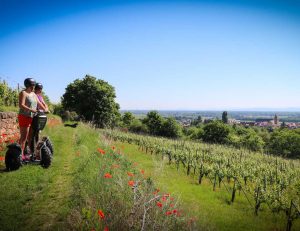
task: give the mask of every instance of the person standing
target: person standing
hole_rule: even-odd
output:
[[[48,106],[45,102],[43,98],[42,93],[43,85],[40,83],[36,83],[35,86],[35,90],[34,88],[35,94],[36,94],[38,99],[43,105],[46,109],[46,111],[49,111]],[[42,110],[38,105],[37,110]]]
[[[34,79],[32,78],[25,78],[24,83],[25,89],[20,92],[19,97],[19,110],[18,119],[20,130],[20,138],[19,142],[22,150],[22,160],[29,160],[30,156],[25,156],[24,153],[25,146],[27,139],[29,142],[31,138],[29,133],[33,118],[35,112],[36,114],[38,105],[41,109],[46,110],[46,109],[43,104],[39,102],[37,96],[34,92],[34,88],[36,83]]]

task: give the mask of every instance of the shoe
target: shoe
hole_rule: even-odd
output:
[[[29,162],[31,158],[31,155],[22,155],[22,161],[27,162]]]

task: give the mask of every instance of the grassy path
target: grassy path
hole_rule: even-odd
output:
[[[180,197],[185,210],[194,214],[198,221],[200,226],[204,227],[209,230],[281,230],[285,230],[286,224],[286,217],[282,214],[272,214],[267,208],[260,212],[259,216],[255,216],[251,207],[246,199],[242,194],[237,196],[235,203],[230,205],[228,202],[231,195],[225,190],[224,186],[219,189],[215,192],[212,191],[212,184],[205,179],[200,187],[197,183],[197,176],[186,176],[182,170],[178,172],[173,165],[169,166],[167,162],[145,153],[139,150],[137,146],[125,143],[118,142],[116,146],[125,146],[124,152],[127,157],[132,161],[139,163],[140,167],[144,168],[146,173],[152,176],[161,189],[167,192],[171,192]],[[300,226],[299,220],[293,224],[293,230],[299,230]]]
[[[72,192],[72,161],[74,157],[73,153],[74,130],[59,125],[54,127],[47,128],[44,133],[50,135],[55,148],[55,152],[52,166],[48,169],[44,169],[39,166],[28,165],[23,167],[17,171],[13,172],[5,172],[0,174],[0,218],[1,230],[64,230],[68,229],[67,217],[70,209],[69,198]]]

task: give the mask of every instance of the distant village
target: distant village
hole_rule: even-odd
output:
[[[233,124],[241,125],[247,127],[252,127],[254,126],[268,128],[276,128],[283,127],[287,128],[292,129],[300,128],[300,122],[282,122],[280,121],[278,116],[275,114],[274,118],[258,118],[254,120],[256,121],[243,121],[235,119],[228,119],[228,124],[235,125]],[[192,119],[185,119],[183,118],[178,120],[181,125],[185,127],[189,127],[192,123]],[[215,120],[215,118],[203,118],[203,122],[206,123],[210,121]]]

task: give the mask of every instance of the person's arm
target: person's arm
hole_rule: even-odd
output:
[[[32,113],[36,112],[36,109],[32,109],[27,106],[26,106],[25,102],[26,98],[26,95],[24,91],[21,91],[19,95],[19,108],[29,112],[34,112]]]
[[[41,103],[36,94],[35,95],[37,102],[38,106],[43,110],[46,112],[48,111],[47,106],[46,108],[42,102]]]

